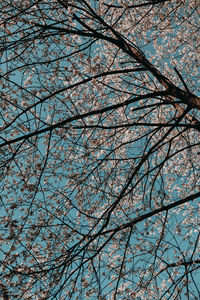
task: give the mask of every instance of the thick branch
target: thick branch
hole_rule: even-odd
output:
[[[169,211],[171,209],[181,205],[188,202],[192,201],[197,198],[200,197],[200,192],[196,192],[198,193],[193,194],[182,199],[174,202],[170,204],[154,210],[154,211],[144,214],[140,216],[125,224],[123,224],[115,228],[103,231],[101,234],[105,234],[113,232],[117,232],[124,229],[131,227],[138,223],[147,219],[153,216],[163,212],[165,211]]]
[[[125,41],[123,37],[113,28],[106,23],[100,16],[97,16],[98,20],[105,26],[107,26],[107,29],[112,31],[116,38],[114,38],[104,35],[96,30],[91,28],[76,16],[76,20],[84,27],[88,29],[84,30],[73,30],[59,27],[51,25],[42,25],[37,23],[33,24],[46,30],[53,30],[69,34],[76,34],[80,36],[84,36],[93,37],[99,39],[105,40],[117,46],[139,63],[147,70],[152,73],[152,74],[161,84],[165,89],[169,91],[169,95],[177,98],[192,108],[196,108],[200,111],[200,98],[188,92],[183,90],[176,86],[154,66],[150,62],[145,56],[137,47],[130,44]]]
[[[164,91],[158,92],[151,93],[144,95],[139,96],[135,98],[130,99],[123,102],[100,109],[87,112],[86,113],[75,116],[62,121],[55,124],[53,124],[42,129],[34,131],[26,135],[10,140],[5,141],[4,143],[0,144],[0,148],[1,148],[7,145],[11,145],[12,144],[23,140],[27,140],[27,139],[44,133],[49,132],[57,128],[63,127],[63,126],[76,120],[80,120],[91,116],[100,114],[113,110],[117,109],[121,107],[126,106],[136,101],[137,101],[151,97],[155,97],[162,96],[168,94]]]

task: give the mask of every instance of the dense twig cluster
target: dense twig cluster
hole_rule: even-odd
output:
[[[198,284],[199,268],[199,204],[200,190],[199,122],[200,98],[197,84],[199,79],[198,68],[198,6],[195,0],[169,1],[165,0],[155,1],[106,1],[46,0],[7,1],[3,0],[0,7],[3,14],[0,25],[2,30],[0,45],[1,57],[1,88],[0,119],[1,139],[0,143],[1,213],[0,237],[2,244],[0,250],[1,267],[0,284],[3,299],[104,299],[174,299],[178,296],[197,299],[200,295]]]

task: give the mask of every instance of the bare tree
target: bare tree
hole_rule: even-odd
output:
[[[196,0],[127,1],[87,0],[20,1],[2,0],[0,6],[2,12],[1,25],[1,112],[0,116],[1,136],[0,146],[1,214],[0,247],[2,296],[6,299],[10,297],[14,299],[184,299],[200,299],[199,281],[199,230],[200,164],[199,139],[200,125],[199,121],[200,99],[198,88],[199,72],[199,8]]]

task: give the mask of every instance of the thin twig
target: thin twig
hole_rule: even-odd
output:
[[[187,92],[190,93],[190,92],[182,76],[179,71],[178,71],[176,67],[174,67],[175,72],[176,72],[184,86]]]

